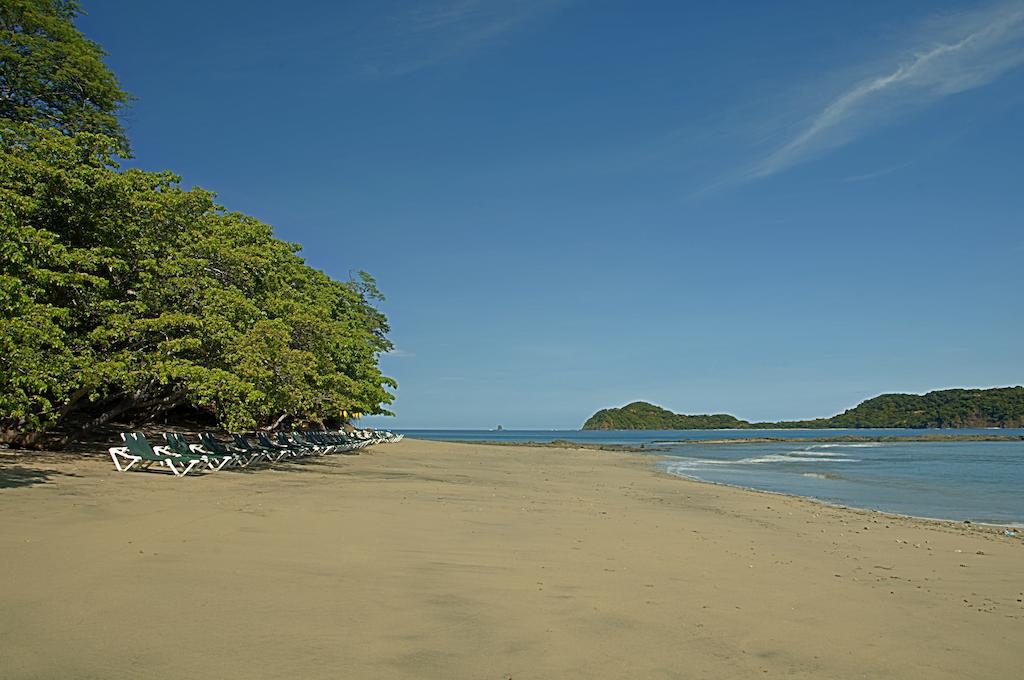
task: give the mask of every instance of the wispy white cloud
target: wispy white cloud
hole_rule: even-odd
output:
[[[819,156],[899,118],[955,94],[983,86],[1024,62],[1024,0],[1011,0],[968,12],[934,18],[907,36],[909,48],[873,64],[873,73],[849,85],[806,117],[789,139],[743,170],[740,180],[770,176]]]
[[[888,175],[894,172],[896,172],[913,164],[914,161],[907,161],[873,171],[849,176],[844,178],[843,182],[851,183],[865,181]]]
[[[369,74],[379,76],[399,76],[415,72],[434,65],[468,56],[497,41],[511,32],[568,4],[572,0],[435,0],[417,4],[414,9],[394,15],[388,30],[390,37],[381,41],[365,69]]]

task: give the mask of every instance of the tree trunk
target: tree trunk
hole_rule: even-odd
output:
[[[44,448],[45,443],[44,439],[46,434],[45,432],[26,432],[10,429],[5,429],[0,434],[0,443],[4,444],[13,448],[26,449],[39,449]]]
[[[263,428],[266,431],[273,431],[287,418],[289,414],[287,412],[283,412],[277,419],[274,423],[267,427]]]
[[[164,400],[174,399],[176,393],[162,397],[148,400],[143,399],[146,395],[144,390],[137,390],[129,397],[122,400],[112,408],[67,433],[61,440],[62,444],[66,444],[79,438],[83,435],[96,429],[134,408],[155,405]]]

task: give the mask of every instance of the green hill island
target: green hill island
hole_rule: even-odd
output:
[[[929,392],[923,395],[894,393],[877,396],[832,417],[798,421],[764,422],[749,422],[728,414],[689,415],[676,413],[646,402],[638,401],[619,408],[602,409],[589,418],[582,426],[582,430],[640,430],[739,429],[856,428],[1024,428],[1024,386],[988,389],[952,389]]]

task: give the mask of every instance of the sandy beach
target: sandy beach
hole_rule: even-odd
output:
[[[434,678],[482,680],[552,678],[1019,678],[1024,659],[1024,543],[993,528],[903,518],[673,478],[654,471],[652,457],[597,451],[405,441],[366,449],[360,456],[336,455],[249,472],[224,472],[179,480],[159,473],[117,474],[108,459],[0,454],[0,678]]]

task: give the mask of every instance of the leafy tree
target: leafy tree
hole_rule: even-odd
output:
[[[285,420],[326,421],[346,411],[384,414],[394,382],[380,374],[376,357],[391,348],[386,318],[371,304],[381,296],[369,274],[349,282],[337,282],[302,262],[298,246],[275,239],[270,227],[250,217],[220,209],[212,194],[201,189],[183,190],[173,174],[117,169],[110,156],[117,141],[87,132],[71,136],[21,123],[0,128],[0,155],[0,264],[0,420],[8,440],[31,444],[51,430],[72,437],[116,419],[148,420],[181,405],[207,411],[232,430],[271,425]]]
[[[55,128],[67,134],[91,132],[104,134],[117,140],[117,151],[125,155],[129,145],[116,115],[130,100],[103,61],[104,53],[98,45],[84,37],[72,23],[79,10],[78,3],[73,0],[0,0],[0,118]]]
[[[116,159],[127,146],[115,112],[127,99],[101,60],[102,52],[72,26],[78,4],[62,0],[0,0],[0,441],[29,445],[65,441],[113,421],[145,422],[178,408],[205,412],[229,429],[272,427],[287,421],[337,422],[345,412],[385,414],[396,383],[379,372],[378,355],[390,349],[387,320],[373,305],[382,298],[371,275],[362,272],[354,281],[338,282],[305,264],[298,245],[276,240],[269,225],[218,206],[212,193],[198,188],[185,191],[173,173],[119,169]]]

